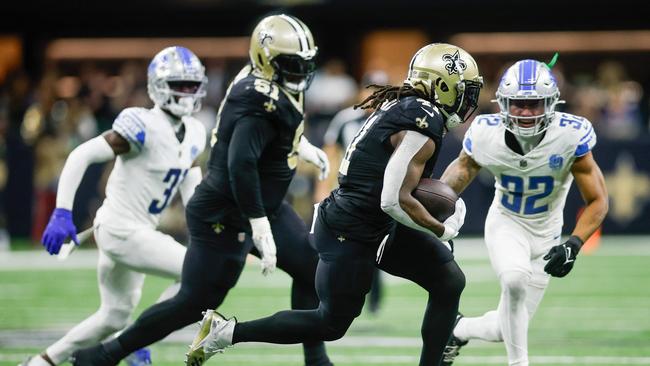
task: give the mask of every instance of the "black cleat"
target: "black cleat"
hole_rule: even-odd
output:
[[[456,358],[459,354],[459,350],[469,342],[461,340],[454,335],[453,336],[453,330],[451,336],[443,352],[443,359],[440,366],[451,366]],[[458,313],[456,320],[454,324],[454,329],[458,322],[463,316],[461,313]]]
[[[105,349],[102,344],[98,345],[81,349],[73,353],[73,354],[70,360],[73,366],[116,366],[119,362],[119,360],[114,360],[108,353]]]

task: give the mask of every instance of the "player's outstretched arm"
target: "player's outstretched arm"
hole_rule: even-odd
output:
[[[78,245],[76,228],[72,219],[72,208],[76,192],[86,170],[90,164],[103,162],[113,159],[115,156],[129,151],[129,143],[118,134],[111,130],[101,136],[96,137],[83,143],[73,150],[67,158],[59,180],[57,195],[56,207],[44,232],[41,242],[50,254],[58,254],[65,239],[69,237]]]
[[[458,158],[448,165],[440,180],[452,188],[457,194],[461,194],[479,173],[481,166],[477,164],[475,160],[462,149]]]
[[[595,161],[591,151],[575,160],[571,170],[579,190],[585,202],[586,206],[575,227],[569,239],[565,242],[552,248],[544,258],[548,261],[544,268],[546,272],[556,277],[564,277],[571,271],[578,253],[584,243],[602,223],[608,210],[608,196],[602,173]]]

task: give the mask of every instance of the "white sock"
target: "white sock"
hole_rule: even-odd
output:
[[[497,311],[492,310],[479,317],[464,317],[459,320],[453,332],[455,336],[462,340],[479,339],[487,341],[496,342],[502,341],[501,332],[498,322]]]

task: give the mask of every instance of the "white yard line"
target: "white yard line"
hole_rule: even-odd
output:
[[[97,261],[97,249],[84,249],[78,250],[65,261],[57,261],[55,257],[48,254],[39,248],[34,250],[26,251],[0,252],[0,270],[51,269],[77,269],[82,268],[95,269]],[[601,247],[592,255],[601,256],[650,256],[650,246],[646,244],[650,240],[649,236],[607,236],[602,239]],[[459,261],[481,259],[487,260],[487,252],[482,238],[478,237],[459,239],[455,245],[456,251],[455,255]]]
[[[623,357],[601,356],[531,356],[529,361],[533,364],[544,365],[548,364],[575,365],[650,365],[650,357]],[[418,356],[398,355],[332,355],[331,358],[334,363],[347,363],[381,365],[388,365],[400,363],[416,364],[419,360]],[[301,354],[290,355],[284,354],[273,354],[265,353],[264,355],[246,354],[229,354],[222,356],[218,355],[213,358],[222,357],[229,362],[235,361],[250,364],[258,364],[262,361],[267,364],[274,363],[299,363],[304,359]],[[507,364],[507,358],[503,356],[461,356],[457,359],[459,364],[494,365],[500,365]],[[174,352],[163,352],[154,354],[155,361],[162,362],[173,362],[183,359],[182,354]],[[30,355],[26,353],[13,353],[11,354],[0,354],[0,361],[7,362],[20,362]]]

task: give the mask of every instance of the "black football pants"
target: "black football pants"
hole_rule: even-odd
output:
[[[318,308],[313,310],[301,310],[283,311],[266,318],[236,324],[233,343],[253,341],[284,344],[323,340],[328,341],[340,338],[344,335],[354,319],[361,313],[365,297],[371,286],[377,251],[377,243],[373,246],[352,241],[331,232],[319,217],[316,223],[314,241],[320,257],[316,274],[316,288],[320,301]],[[443,351],[453,329],[461,293],[465,285],[465,278],[450,252],[441,242],[427,234],[399,225],[387,243],[378,267],[391,274],[411,280],[429,292],[429,296],[421,328],[423,344],[419,365],[439,365]]]
[[[124,352],[122,358],[134,351],[160,340],[172,332],[201,319],[203,310],[217,308],[223,301],[227,293],[236,283],[244,266],[246,257],[249,252],[259,256],[249,235],[245,235],[236,230],[225,227],[217,234],[211,225],[188,213],[187,220],[190,236],[190,243],[184,260],[180,291],[175,297],[152,306],[142,313],[135,323],[124,331],[118,338]],[[318,305],[318,300],[314,288],[314,278],[318,259],[315,249],[309,244],[307,227],[288,204],[284,203],[276,215],[270,219],[272,231],[277,248],[277,266],[292,277],[291,302],[292,309],[315,309]],[[303,342],[309,347],[315,343]]]

